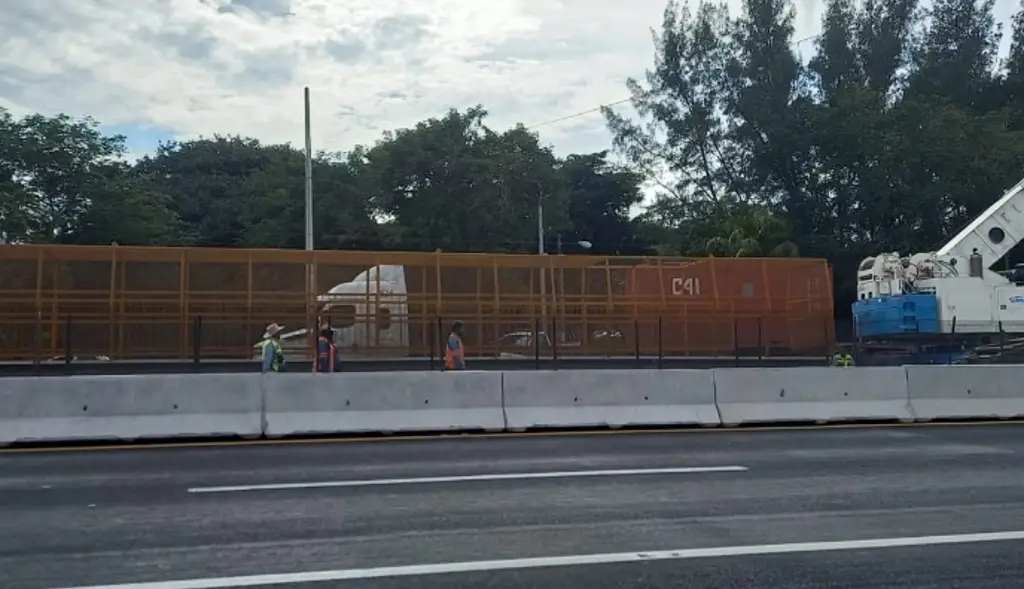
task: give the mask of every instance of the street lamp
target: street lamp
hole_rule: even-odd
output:
[[[577,246],[589,251],[593,246],[592,242],[585,240],[580,240],[575,242]],[[556,251],[559,255],[563,253],[563,243],[561,234],[556,235]]]

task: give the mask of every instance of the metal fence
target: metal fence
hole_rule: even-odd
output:
[[[965,320],[955,316],[948,319],[927,321],[903,320],[895,330],[893,320],[855,322],[853,326],[854,338],[853,352],[860,365],[937,364],[984,363],[995,364],[1018,364],[1024,362],[1024,323],[1018,321],[984,320]]]
[[[0,245],[0,361],[34,361],[69,355],[121,359],[249,358],[267,323],[276,322],[289,328],[292,348],[305,355],[310,351],[309,329],[328,322],[338,332],[344,353],[356,357],[427,357],[437,352],[440,333],[455,319],[465,322],[465,340],[470,356],[535,355],[537,346],[556,348],[559,355],[631,355],[638,348],[666,355],[729,355],[747,349],[781,355],[819,354],[833,343],[831,274],[823,260],[631,258],[618,257],[260,250],[234,249]]]

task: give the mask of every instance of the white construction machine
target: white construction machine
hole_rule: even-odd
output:
[[[896,252],[865,258],[858,267],[857,300],[852,307],[857,334],[863,338],[883,339],[900,334],[938,334],[955,332],[959,334],[991,334],[1003,331],[1024,331],[1024,268],[1001,273],[991,269],[1024,239],[1024,180],[1022,180],[948,242],[936,251],[902,256]]]

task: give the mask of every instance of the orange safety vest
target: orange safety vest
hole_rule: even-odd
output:
[[[314,363],[314,372],[334,372],[335,368],[335,364],[336,348],[334,343],[326,337],[321,336],[318,340],[317,349],[317,357]]]
[[[448,338],[445,343],[445,369],[450,370],[456,369],[455,357],[465,358],[465,349],[461,337],[454,333],[450,333]],[[448,343],[453,336],[458,340],[458,351],[453,351]]]

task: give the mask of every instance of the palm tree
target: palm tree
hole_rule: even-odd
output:
[[[789,239],[789,232],[786,223],[765,210],[752,208],[735,214],[726,219],[718,235],[707,240],[704,250],[711,255],[725,257],[796,257],[800,254],[797,245]]]

